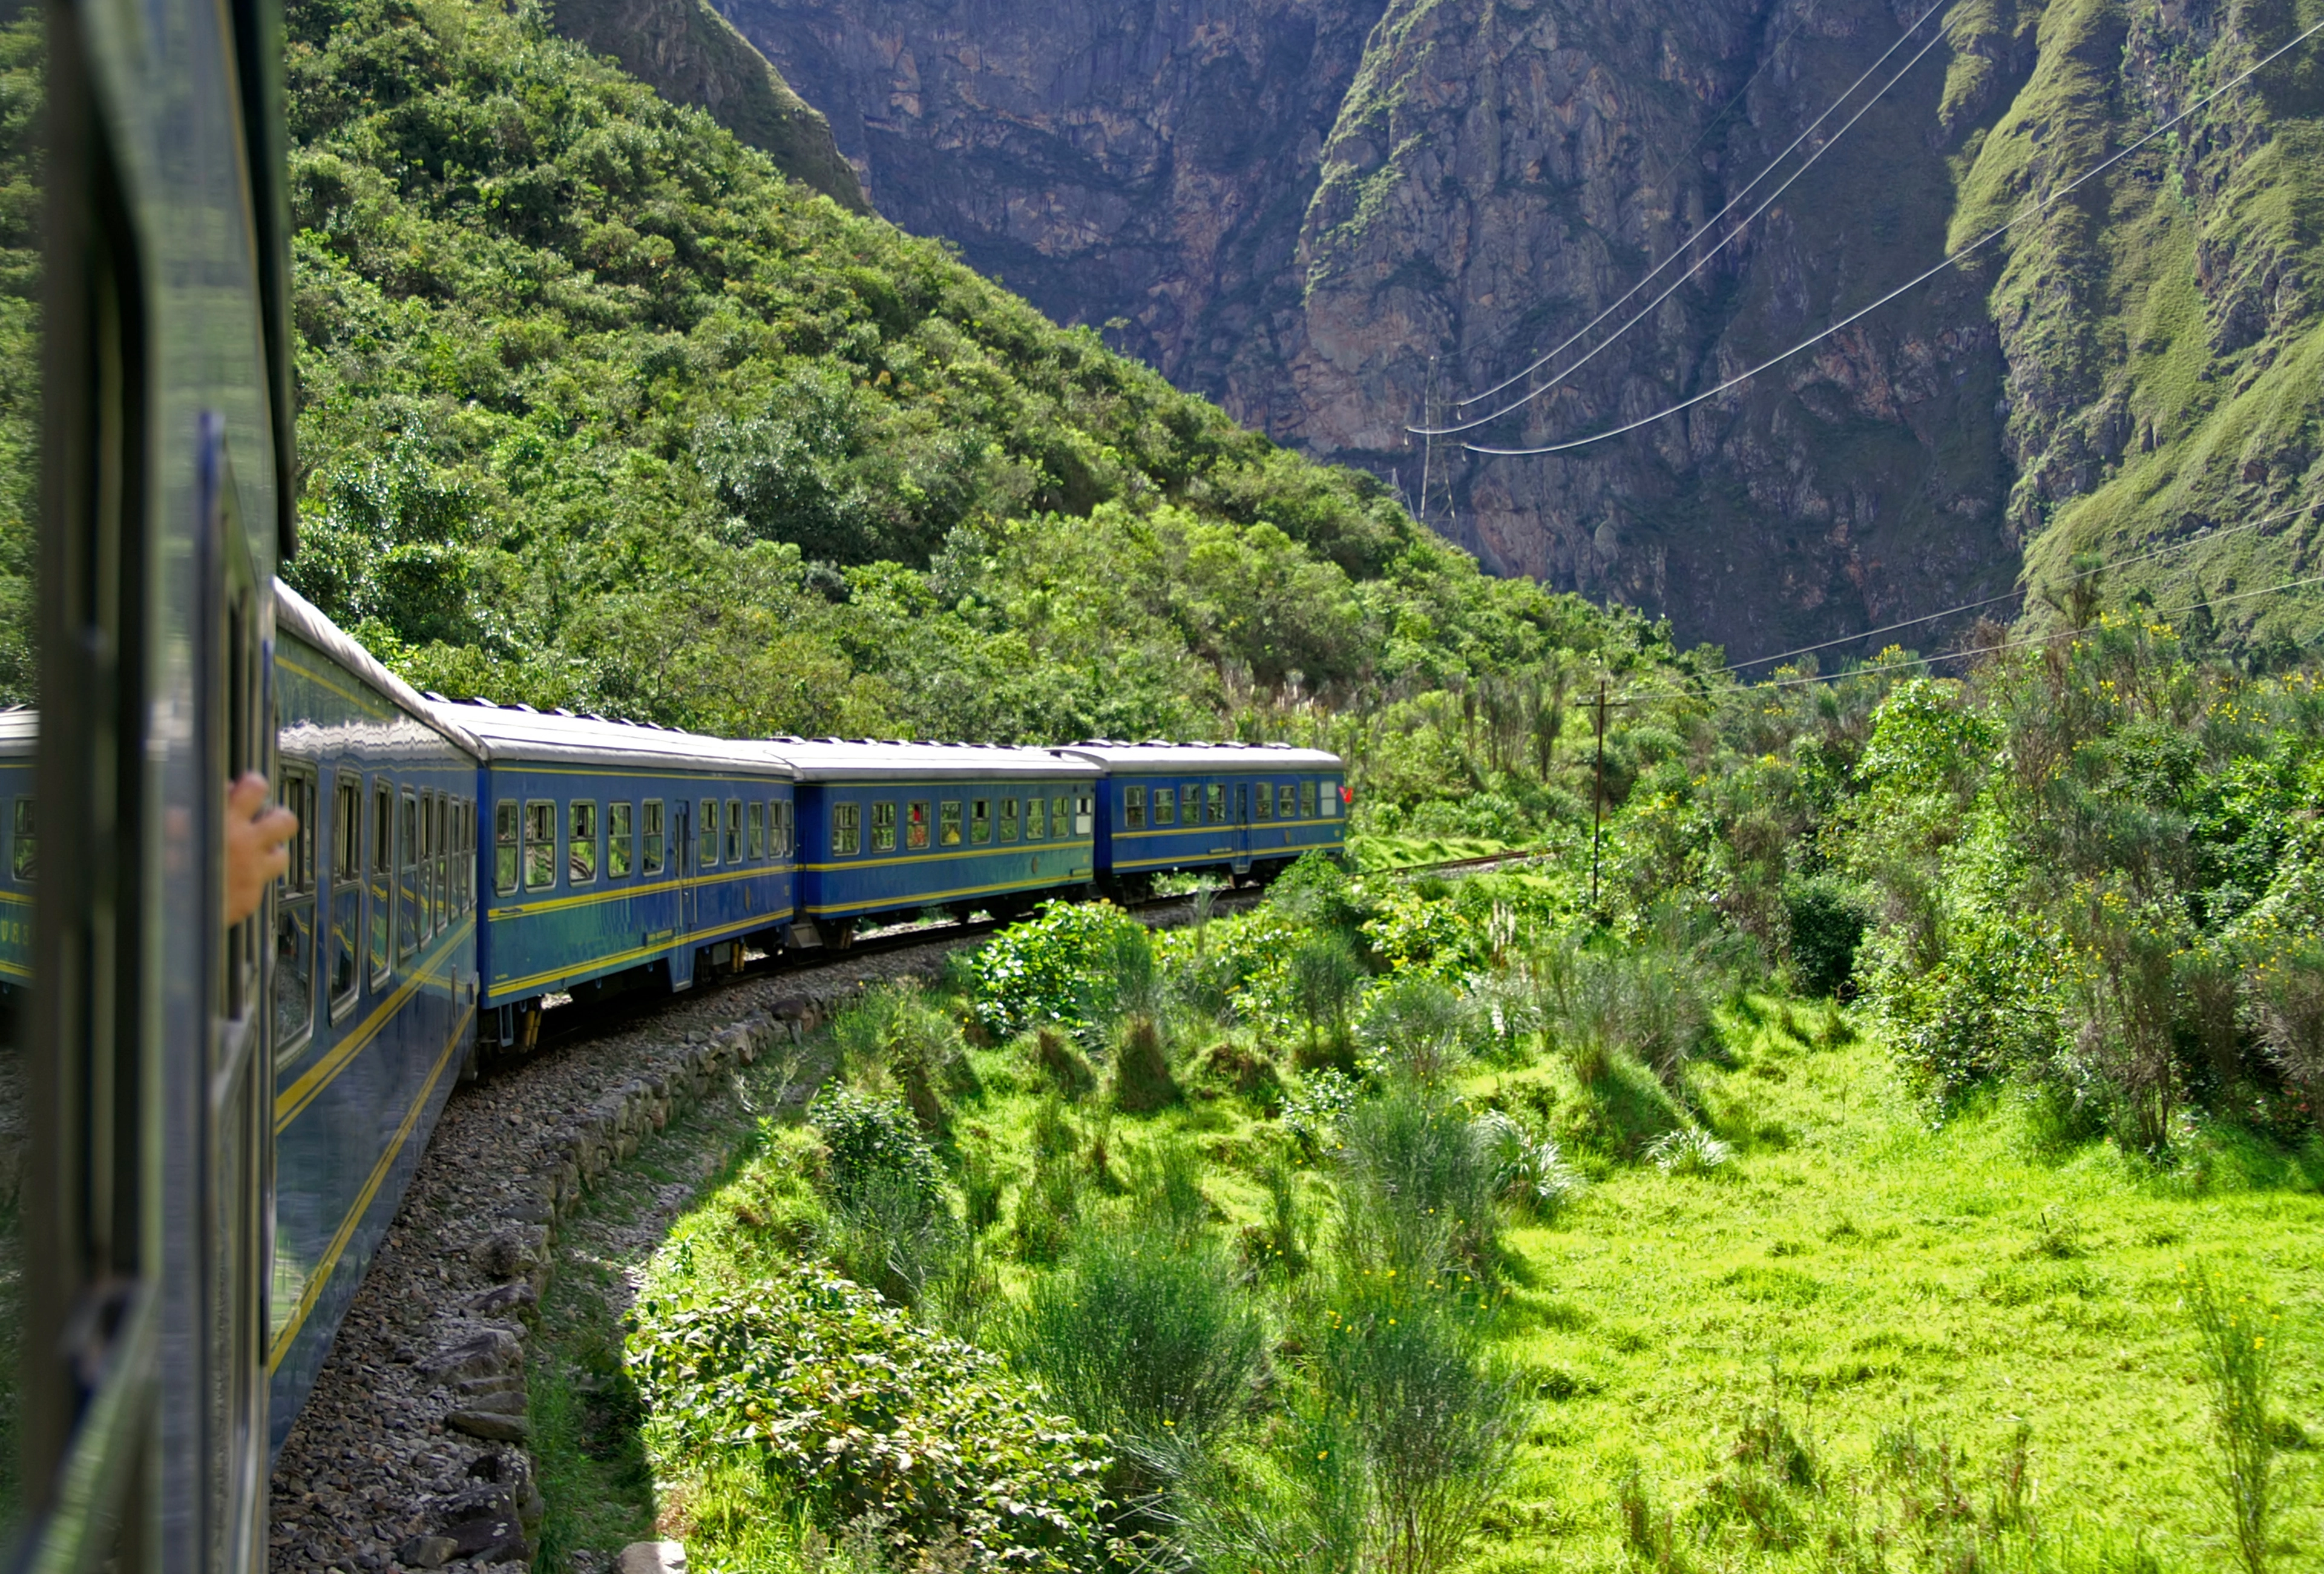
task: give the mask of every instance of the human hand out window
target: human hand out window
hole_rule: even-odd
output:
[[[264,775],[249,772],[230,785],[226,817],[225,921],[229,928],[254,915],[263,898],[268,883],[281,876],[288,867],[287,844],[299,829],[299,819],[289,809],[269,803],[269,784]]]

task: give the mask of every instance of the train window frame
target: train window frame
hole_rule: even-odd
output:
[[[400,961],[415,954],[421,938],[419,931],[417,829],[419,821],[417,789],[401,788],[396,807],[395,886],[397,909],[396,952]]]
[[[1252,783],[1251,808],[1254,823],[1270,823],[1274,819],[1275,796],[1271,782],[1260,781]]]
[[[859,854],[862,845],[862,819],[860,803],[853,801],[838,801],[832,805],[831,852],[834,856],[853,856]]]
[[[1022,814],[1024,841],[1030,843],[1047,839],[1047,806],[1046,798],[1041,796],[1028,796],[1023,801]]]
[[[1174,785],[1165,784],[1152,788],[1151,821],[1155,829],[1175,827],[1176,823],[1176,792]]]
[[[747,857],[752,862],[762,861],[766,855],[767,804],[759,801],[752,801],[748,807]]]
[[[573,799],[567,805],[566,878],[568,886],[576,887],[596,883],[598,866],[598,802],[593,799]]]
[[[641,878],[662,875],[666,868],[666,829],[664,800],[646,799],[640,802],[639,821],[640,853],[639,872]]]
[[[696,872],[718,866],[719,838],[719,800],[714,796],[698,799],[696,834]]]
[[[1277,819],[1281,820],[1293,820],[1298,817],[1297,798],[1297,783],[1290,782],[1279,782],[1277,789]]]
[[[964,844],[963,802],[956,800],[945,800],[938,803],[936,835],[938,847],[959,847]]]
[[[738,866],[744,861],[742,819],[742,801],[737,797],[725,800],[724,834],[724,862],[729,866]]]
[[[503,797],[495,801],[493,895],[503,898],[518,893],[521,875],[521,809],[518,800]]]
[[[10,868],[14,879],[22,884],[34,884],[38,866],[35,798],[30,794],[14,797],[10,829]]]
[[[896,806],[893,801],[881,801],[872,803],[870,836],[870,850],[874,853],[893,853],[897,847]]]
[[[989,846],[992,838],[991,799],[987,798],[971,800],[968,819],[968,843],[973,846]]]
[[[453,796],[440,792],[435,796],[435,862],[433,885],[436,895],[434,931],[439,933],[452,927],[455,892],[451,855],[454,829]]]
[[[1077,829],[1079,823],[1075,812],[1075,798],[1070,794],[1061,794],[1051,797],[1051,825],[1052,839],[1069,839],[1076,834],[1086,834],[1085,828]]]
[[[1204,788],[1204,824],[1213,826],[1227,824],[1227,808],[1226,785],[1222,782],[1209,782]]]
[[[1316,782],[1311,779],[1300,782],[1299,814],[1301,819],[1311,819],[1318,817],[1318,790]]]
[[[629,877],[634,871],[634,841],[635,821],[634,805],[631,801],[616,800],[606,803],[606,837],[605,875],[608,880]]]
[[[999,801],[998,830],[999,841],[1003,844],[1014,844],[1019,840],[1019,801],[1012,797],[1003,797]]]
[[[1147,811],[1148,788],[1141,784],[1127,784],[1123,792],[1123,829],[1133,831],[1143,830],[1147,826]]]
[[[772,801],[771,808],[779,815],[780,827],[779,856],[788,858],[796,855],[795,801],[788,799],[777,799]]]
[[[312,1040],[316,1014],[318,893],[316,850],[320,830],[318,773],[310,765],[286,764],[278,768],[277,801],[298,818],[298,829],[286,847],[287,865],[275,882],[274,931],[271,949],[267,996],[278,1066],[299,1055]],[[288,977],[301,983],[297,1002],[287,999]],[[300,965],[285,975],[285,937],[294,948],[290,960]],[[296,1023],[290,1022],[291,1008],[296,1010]]]
[[[383,774],[373,778],[368,820],[370,854],[367,882],[371,920],[366,931],[371,989],[377,992],[392,978],[395,955],[393,938],[395,912],[393,839],[397,795],[392,779]]]
[[[464,797],[460,801],[459,838],[455,850],[459,871],[458,884],[463,918],[472,912],[475,904],[475,880],[477,864],[475,837],[477,809],[476,801]]]
[[[1339,818],[1343,801],[1338,779],[1326,778],[1322,784],[1321,803],[1323,818]]]
[[[364,782],[360,772],[340,768],[333,773],[330,881],[327,900],[331,909],[331,968],[326,975],[325,990],[329,1021],[335,1024],[344,1020],[360,1000],[365,967],[362,943],[364,931],[363,833]],[[347,980],[343,988],[331,988],[343,946],[346,954]],[[352,921],[342,929],[339,910],[343,897],[352,898]]]
[[[556,889],[558,867],[560,861],[558,834],[558,805],[554,799],[525,799],[521,843],[523,887],[526,893]]]
[[[904,847],[907,851],[916,852],[929,850],[931,837],[930,800],[907,801],[907,810],[904,820]]]

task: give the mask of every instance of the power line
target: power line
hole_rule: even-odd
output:
[[[1744,668],[1811,653],[1977,610],[2024,596],[2024,589],[2018,588],[1994,597],[1814,644],[1731,663],[1718,671],[1734,673]],[[2294,516],[2312,505],[2306,501],[2290,509],[2236,525],[2218,528],[2128,559],[2096,567],[2052,582],[2056,585],[2070,585],[2085,579],[2134,566],[2175,551],[2205,544]]]
[[[2025,208],[1976,240],[1876,301],[1773,356],[1710,389],[1653,413],[1595,434],[1548,445],[1523,448],[1499,448],[1463,443],[1465,451],[1497,457],[1538,457],[1572,451],[1621,437],[1720,396],[1849,327],[1979,251],[2023,222],[2043,212],[2082,186],[2170,131],[2324,29],[2319,22],[2222,86],[2079,177]]]
[[[1702,234],[1709,232],[1738,206],[1789,157],[1814,134],[1816,130],[1886,64],[1889,58],[1906,42],[1925,21],[1941,8],[1942,0],[1934,5],[1916,18],[1909,27],[1853,82],[1757,175],[1742,188],[1715,214],[1703,226],[1702,230],[1683,246],[1674,250],[1644,275],[1618,298],[1600,312],[1598,316],[1563,342],[1518,372],[1477,394],[1454,401],[1457,405],[1473,404],[1493,397],[1517,383],[1528,377],[1580,342],[1616,313],[1666,268],[1687,254],[1700,239]],[[1740,233],[1741,225],[1726,236],[1680,280],[1682,284],[1703,265],[1720,248]],[[1502,410],[1463,425],[1441,429],[1437,435],[1456,434],[1497,418],[1508,411]],[[1838,136],[1816,151],[1807,162],[1785,182],[1785,189],[1809,168],[1840,140]],[[1633,324],[1627,323],[1613,337],[1618,338]],[[1578,366],[1560,374],[1560,377],[1570,376]],[[1526,398],[1536,397],[1545,389],[1536,391]],[[1939,29],[1937,38],[1942,38],[1942,30]],[[1848,126],[1843,126],[1840,135],[1844,135]],[[1884,94],[1888,89],[1885,87],[1880,90]],[[1878,95],[1870,102],[1877,102]],[[1743,225],[1747,225],[1751,221],[1747,218]],[[1847,124],[1852,126],[1854,118]],[[1780,197],[1782,188],[1775,193]],[[1914,63],[1921,57],[1916,54]],[[1863,113],[1859,109],[1858,118]],[[1927,52],[1925,46],[1922,53]]]
[[[1851,129],[1946,36],[1940,27],[1909,60],[1845,121],[1832,137],[1820,146],[1758,205],[1709,247],[1684,272],[1588,352],[1545,384],[1483,415],[1458,423],[1428,431],[1425,435],[1455,435],[1482,427],[1521,408],[1562,385],[1649,316],[1741,235],[1849,133]],[[1683,252],[1674,252],[1589,324],[1531,366],[1487,393],[1459,403],[1469,403],[1491,396],[1545,365],[1585,336],[1618,310]],[[1719,222],[1812,132],[1813,125],[1703,227],[1706,232]],[[1912,35],[1910,29],[1875,63],[1874,70]],[[1861,77],[1831,107],[1836,110],[1865,79]]]

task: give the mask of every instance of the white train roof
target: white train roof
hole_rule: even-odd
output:
[[[999,780],[1092,781],[1099,774],[1093,764],[1048,750],[1012,745],[896,740],[806,739],[785,736],[765,739],[756,745],[789,763],[802,782],[938,780],[945,778]]]
[[[440,717],[429,700],[392,671],[290,587],[278,579],[273,583],[277,630],[288,629],[381,693],[382,697],[474,755],[483,753],[479,740],[456,719]]]
[[[36,753],[39,727],[38,709],[30,706],[12,706],[0,710],[0,759],[29,759]]]
[[[490,763],[580,764],[616,771],[667,768],[788,779],[793,773],[785,762],[752,745],[678,730],[562,711],[540,711],[525,705],[503,706],[481,699],[459,704],[430,695],[426,701],[435,715],[468,730],[478,741],[483,757]]]
[[[1342,770],[1344,763],[1334,754],[1282,744],[1188,743],[1090,740],[1062,746],[1059,753],[1096,762],[1110,773],[1190,773],[1284,771],[1308,772]]]

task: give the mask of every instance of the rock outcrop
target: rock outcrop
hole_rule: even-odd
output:
[[[1489,566],[1668,614],[1682,633],[1749,656],[2008,590],[2028,559],[2049,574],[2069,551],[2142,542],[2292,499],[2315,463],[2316,379],[2297,383],[2313,330],[2300,207],[2324,103],[2297,60],[2028,219],[1978,255],[1773,370],[1631,434],[1552,457],[1487,457],[1406,428],[1489,412],[1544,380],[1527,364],[1594,320],[1664,257],[1702,258],[1774,185],[1716,216],[1915,23],[1877,80],[1904,74],[1840,136],[1862,93],[1802,144],[1815,164],[1637,326],[1545,394],[1462,435],[1490,447],[1541,446],[1599,433],[1706,392],[1880,297],[2030,200],[2040,201],[2293,32],[2288,8],[2179,0],[2139,9],[2100,0],[1996,0],[1936,21],[1923,0],[1177,0],[1126,8],[1089,0],[717,0],[740,30],[816,97],[881,213],[944,237],[1062,320],[1083,322],[1289,444],[1373,469]],[[2306,535],[2206,571],[2202,586],[2305,561]],[[1501,401],[1462,402],[1513,378]]]

